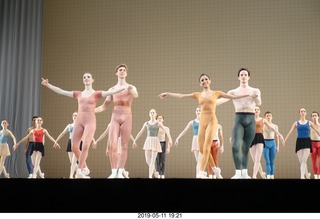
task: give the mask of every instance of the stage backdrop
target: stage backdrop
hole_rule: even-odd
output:
[[[279,126],[279,130],[285,137],[294,122],[299,119],[299,108],[306,107],[308,120],[313,110],[320,111],[319,101],[320,37],[320,0],[285,0],[281,1],[231,0],[196,0],[174,1],[170,0],[154,1],[144,0],[134,1],[122,0],[118,1],[92,0],[44,0],[42,77],[48,78],[50,83],[67,90],[83,90],[82,75],[86,72],[91,72],[95,80],[94,88],[106,90],[118,82],[114,70],[116,65],[126,63],[129,67],[127,81],[137,87],[140,96],[133,103],[133,137],[137,134],[145,121],[149,120],[149,110],[154,107],[165,119],[164,124],[169,127],[174,141],[178,135],[195,116],[196,100],[188,99],[158,99],[158,94],[166,91],[188,93],[201,90],[198,79],[203,72],[211,76],[213,90],[227,91],[240,85],[237,76],[238,68],[245,67],[251,71],[250,85],[259,88],[262,94],[261,117],[265,111],[273,112],[273,122]],[[59,95],[42,86],[41,107],[41,115],[45,121],[43,125],[55,139],[72,120],[72,113],[77,110],[77,103],[75,99]],[[195,158],[191,151],[192,129],[180,139],[179,147],[172,147],[171,153],[167,156],[167,178],[195,178]],[[234,107],[231,101],[217,107],[218,119],[223,128],[225,152],[219,155],[219,164],[224,178],[231,178],[235,171],[229,140],[234,120]],[[53,149],[50,140],[46,140],[46,153],[41,162],[41,167],[48,178],[68,177],[70,166],[66,150],[68,135],[60,140],[61,150]],[[296,131],[291,137],[285,147],[281,146],[275,161],[275,178],[300,178],[300,169],[298,159],[295,152]],[[106,138],[94,149],[90,149],[87,162],[93,178],[105,178],[111,173],[109,160],[106,156]],[[142,148],[146,136],[145,132],[138,141],[138,148],[133,150],[130,143],[126,168],[132,178],[148,178],[148,169]],[[95,139],[104,131],[110,120],[112,105],[107,111],[97,114],[97,124]],[[249,172],[251,176],[253,164],[250,157]],[[265,161],[262,156],[261,163],[265,171]],[[311,158],[307,165],[311,173]]]

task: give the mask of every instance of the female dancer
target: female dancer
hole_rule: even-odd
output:
[[[163,130],[167,136],[169,140],[168,144],[168,148],[170,148],[172,144],[172,139],[170,133],[164,126],[161,122],[156,121],[157,114],[155,109],[150,109],[149,114],[150,120],[144,123],[141,129],[138,133],[134,140],[133,144],[133,148],[136,148],[137,146],[136,142],[140,137],[144,131],[145,130],[147,130],[147,137],[145,141],[143,149],[145,150],[145,156],[147,165],[148,163],[149,169],[149,178],[152,178],[152,176],[155,172],[155,163],[157,156],[158,152],[162,152],[162,147],[161,149],[160,141],[158,137],[158,133],[159,129]]]
[[[199,78],[200,86],[204,87],[202,92],[195,92],[188,94],[173,93],[169,92],[162,93],[158,96],[162,99],[168,96],[179,98],[190,98],[197,99],[201,108],[200,121],[199,125],[198,140],[199,149],[203,156],[201,160],[200,173],[200,178],[207,178],[205,170],[208,163],[213,166],[213,171],[218,178],[222,177],[220,174],[221,170],[217,166],[214,161],[210,152],[210,148],[215,134],[217,130],[218,122],[216,115],[216,107],[218,98],[236,99],[251,96],[247,94],[241,95],[237,95],[227,94],[221,91],[214,91],[210,89],[211,81],[209,76],[205,74],[201,74]]]
[[[42,157],[44,157],[45,153],[44,142],[44,137],[45,135],[54,143],[55,143],[55,140],[49,133],[46,129],[42,127],[43,121],[41,117],[36,118],[36,128],[32,129],[29,134],[22,139],[16,144],[15,144],[13,148],[15,152],[20,143],[25,141],[32,135],[33,135],[34,145],[33,143],[33,148],[31,153],[32,157],[32,162],[34,165],[33,171],[32,178],[37,178],[38,171],[40,174],[40,164]],[[54,148],[60,148],[59,144],[55,144],[54,145]],[[44,179],[44,173],[39,176]]]
[[[42,84],[58,94],[66,96],[76,98],[78,101],[78,114],[77,118],[76,118],[71,141],[72,145],[72,149],[79,163],[78,165],[76,177],[79,178],[91,178],[85,175],[83,171],[86,165],[86,160],[88,156],[89,148],[93,138],[96,128],[96,117],[94,111],[97,101],[106,96],[121,92],[127,88],[127,86],[120,86],[116,88],[110,89],[107,91],[95,91],[92,86],[94,81],[92,74],[88,73],[84,73],[83,78],[83,83],[85,87],[83,91],[67,91],[53,85],[49,84],[48,79],[42,79]],[[80,150],[80,143],[82,140],[82,150]]]
[[[195,157],[196,165],[196,178],[199,178],[201,159],[202,156],[199,150],[198,141],[198,136],[199,120],[201,111],[200,107],[197,107],[195,112],[196,116],[196,118],[190,121],[185,128],[178,136],[175,141],[175,145],[177,146],[181,137],[186,134],[187,131],[192,128],[193,132],[193,135],[191,147],[191,152],[193,152]]]
[[[74,178],[74,175],[77,169],[77,160],[74,153],[72,151],[72,147],[71,149],[72,143],[71,145],[72,134],[76,118],[77,118],[78,113],[76,112],[74,112],[72,116],[73,122],[73,123],[68,124],[62,132],[60,133],[55,142],[55,145],[68,131],[69,133],[69,137],[66,150],[68,154],[68,156],[70,163],[70,173],[69,177],[70,179]],[[90,171],[86,165],[84,169],[83,168],[83,172],[86,176],[87,175],[91,172]],[[80,150],[82,150],[82,145],[80,142]]]
[[[108,96],[103,104],[95,109],[95,112],[98,113],[104,111],[111,102],[113,102],[113,109],[111,119],[111,126],[109,134],[110,142],[110,162],[112,170],[111,175],[107,178],[122,178],[122,177],[128,154],[128,144],[132,131],[132,113],[131,108],[133,99],[138,97],[138,92],[135,86],[126,82],[126,80],[128,69],[125,64],[121,64],[116,67],[115,72],[118,78],[118,83],[110,89],[114,89],[125,85],[129,87],[127,90],[118,94],[115,94],[111,96]],[[121,135],[121,153],[118,157],[118,139]]]
[[[310,176],[307,169],[307,161],[309,156],[312,151],[310,136],[310,126],[320,137],[320,133],[312,122],[306,119],[306,117],[307,113],[305,108],[301,108],[299,112],[300,118],[299,120],[294,122],[284,141],[284,145],[292,133],[295,128],[297,131],[297,135],[295,152],[296,152],[300,165],[300,178],[303,179],[308,179],[311,177]]]
[[[273,127],[265,118],[260,117],[260,109],[257,105],[255,108],[255,112],[256,132],[255,137],[252,142],[251,145],[250,149],[250,153],[254,163],[253,171],[253,175],[252,178],[256,180],[257,176],[258,171],[259,171],[262,178],[264,179],[266,178],[265,174],[262,169],[261,162],[261,158],[265,144],[263,133],[263,129],[265,125],[271,130],[279,136],[282,142],[282,144],[284,140],[282,135],[280,134],[278,130]]]
[[[14,145],[16,144],[16,139],[12,132],[8,129],[9,124],[7,120],[2,120],[1,124],[2,128],[2,129],[0,132],[0,176],[3,171],[5,178],[10,178],[10,176],[7,172],[4,164],[5,164],[6,157],[11,155],[10,152],[8,144],[9,137],[12,138]]]

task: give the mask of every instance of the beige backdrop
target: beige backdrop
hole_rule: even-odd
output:
[[[251,72],[250,86],[261,88],[262,96],[261,114],[268,110],[272,112],[276,123],[285,137],[294,122],[299,118],[298,112],[301,107],[306,107],[309,119],[313,110],[319,110],[319,91],[318,87],[320,63],[320,0],[272,0],[268,1],[246,0],[186,0],[182,1],[166,0],[157,1],[143,0],[132,1],[128,0],[44,0],[43,77],[48,78],[51,83],[66,90],[83,90],[82,78],[83,72],[91,72],[95,78],[94,89],[107,89],[118,81],[114,73],[115,66],[125,62],[129,68],[127,80],[138,88],[139,98],[133,102],[133,137],[137,134],[144,122],[149,119],[149,109],[154,108],[165,117],[165,123],[171,130],[173,141],[185,127],[189,121],[195,118],[196,101],[189,99],[169,99],[160,100],[156,95],[165,91],[188,93],[201,90],[197,79],[201,73],[210,74],[212,81],[212,89],[226,91],[238,86],[237,72],[240,67],[248,67]],[[72,120],[72,113],[77,110],[77,100],[58,95],[43,86],[42,93],[41,115],[44,119],[44,126],[55,139]],[[191,150],[192,130],[189,130],[167,157],[167,178],[195,178],[195,159]],[[69,177],[69,164],[66,148],[68,134],[59,142],[63,149],[53,149],[50,140],[46,140],[46,153],[40,166],[48,178]],[[235,109],[231,101],[217,108],[217,115],[224,132],[225,152],[220,155],[220,165],[224,178],[230,178],[234,173],[234,165],[228,140],[231,134]],[[296,133],[293,133],[285,148],[281,146],[275,162],[275,178],[299,178],[299,164],[295,151]],[[126,167],[132,178],[148,178],[148,169],[142,148],[146,135],[146,131],[139,140],[137,149],[132,149],[130,141],[128,158]],[[106,139],[95,150],[91,148],[87,162],[93,178],[106,178],[111,172],[109,162],[105,155]],[[96,138],[103,132],[110,119],[111,107],[106,111],[97,115],[97,123]],[[252,162],[250,157],[249,171],[252,176]],[[311,173],[311,158],[307,165]],[[262,156],[262,165],[265,170],[265,162]]]

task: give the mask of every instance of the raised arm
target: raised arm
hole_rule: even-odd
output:
[[[175,141],[175,145],[176,147],[179,143],[179,139],[187,132],[189,128],[192,128],[192,125],[193,121],[190,121],[185,128],[178,136]]]
[[[73,91],[67,91],[53,85],[49,84],[48,79],[46,79],[42,78],[42,80],[41,84],[47,87],[51,90],[58,94],[70,97],[73,97]]]
[[[165,99],[163,98],[168,97],[181,98],[192,97],[192,93],[188,94],[174,93],[169,92],[165,92],[160,94],[157,96],[161,99]]]

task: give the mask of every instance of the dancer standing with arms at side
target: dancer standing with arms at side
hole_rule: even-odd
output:
[[[8,142],[9,138],[12,138],[14,145],[16,144],[16,139],[12,132],[8,129],[9,124],[7,120],[2,120],[1,124],[2,128],[2,129],[0,132],[0,176],[3,171],[5,178],[10,178],[9,172],[8,174],[5,167],[5,163],[6,157],[11,155],[9,148]]]
[[[77,112],[74,112],[72,115],[73,122],[67,125],[64,130],[60,133],[55,142],[55,144],[68,132],[69,132],[69,136],[67,144],[67,149],[66,149],[70,163],[70,173],[69,178],[72,179],[77,169],[77,161],[75,155],[72,151],[72,143],[71,143],[73,128],[74,128],[74,124],[78,114]],[[88,168],[86,167],[85,166],[84,171],[85,175],[87,175],[90,173]],[[82,150],[82,146],[80,142],[80,150]]]
[[[291,135],[295,128],[297,131],[297,135],[295,151],[297,155],[300,165],[300,179],[310,179],[310,173],[308,173],[307,162],[308,159],[311,151],[312,154],[312,149],[310,135],[310,127],[315,131],[318,136],[320,136],[320,133],[311,121],[307,120],[306,117],[307,113],[305,108],[301,108],[299,111],[300,118],[299,120],[294,122],[284,141],[286,143],[288,139]]]
[[[247,94],[249,97],[238,99],[234,99],[233,102],[235,109],[235,114],[234,125],[232,131],[232,148],[233,158],[236,170],[234,175],[231,179],[248,179],[252,178],[248,174],[248,161],[249,149],[253,140],[255,136],[256,127],[255,118],[255,106],[261,105],[261,93],[259,89],[249,86],[250,74],[249,70],[245,68],[241,68],[238,72],[238,79],[240,83],[240,86],[227,92],[228,94],[235,95],[243,95]],[[219,104],[224,103],[231,99],[221,99],[217,101]]]
[[[177,146],[181,137],[186,134],[186,132],[190,129],[192,129],[193,133],[193,135],[191,147],[191,152],[193,152],[195,157],[196,165],[196,178],[200,178],[200,174],[199,176],[200,170],[201,158],[202,156],[199,150],[198,141],[198,134],[199,122],[201,111],[200,107],[197,107],[195,112],[196,116],[196,118],[188,122],[188,123],[184,129],[178,136],[175,141],[175,145]]]
[[[199,82],[201,87],[203,87],[202,92],[195,92],[188,94],[174,93],[168,92],[162,93],[158,96],[162,99],[168,96],[178,98],[192,98],[198,100],[201,110],[199,127],[198,136],[198,143],[200,151],[202,155],[200,170],[200,178],[207,178],[207,175],[205,171],[208,163],[212,166],[213,171],[217,177],[217,178],[221,178],[220,170],[215,163],[210,152],[211,145],[217,130],[218,120],[216,116],[216,112],[217,100],[220,98],[226,98],[235,99],[247,97],[249,96],[249,94],[235,95],[231,94],[227,94],[221,91],[214,91],[210,89],[211,81],[207,74],[201,74],[199,78]]]
[[[133,85],[126,82],[126,78],[128,73],[128,68],[126,64],[120,64],[115,68],[115,73],[118,78],[118,83],[110,89],[114,89],[123,86],[128,86],[127,90],[117,94],[112,95],[107,97],[103,104],[95,109],[95,112],[98,113],[104,111],[112,101],[113,103],[113,107],[110,125],[110,130],[109,134],[110,142],[110,148],[109,155],[112,172],[108,178],[123,178],[123,173],[127,159],[128,153],[128,143],[130,139],[132,132],[132,107],[133,99],[138,97],[138,93],[137,88]],[[118,139],[121,135],[121,153],[118,157]]]
[[[263,126],[263,135],[265,143],[265,146],[263,150],[263,154],[266,164],[266,178],[269,179],[274,179],[275,170],[275,166],[274,161],[276,157],[276,154],[279,153],[280,142],[280,138],[278,134],[277,134],[273,131],[267,126]],[[277,125],[273,123],[272,122],[273,117],[271,112],[267,110],[264,117],[274,129],[278,131],[279,130],[278,125]]]
[[[96,117],[94,111],[97,102],[102,98],[122,91],[126,89],[126,86],[120,86],[116,88],[105,91],[100,90],[96,92],[93,87],[94,80],[91,73],[84,73],[83,78],[83,83],[85,87],[83,91],[67,91],[53,85],[49,84],[48,79],[42,79],[42,84],[50,89],[56,93],[69,97],[76,98],[78,101],[78,115],[75,121],[71,142],[72,144],[72,149],[79,163],[76,176],[78,178],[91,178],[83,173],[83,170],[86,166],[86,160],[88,156],[89,148],[94,136],[96,128]],[[82,140],[82,150],[80,150],[80,143]]]

